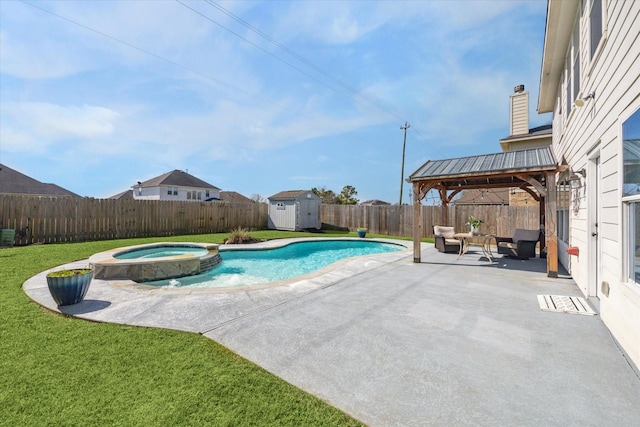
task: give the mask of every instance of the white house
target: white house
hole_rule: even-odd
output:
[[[612,0],[549,0],[547,13],[538,107],[538,113],[554,112],[552,146],[556,159],[567,168],[557,179],[559,191],[570,191],[571,196],[567,204],[558,204],[558,259],[568,270],[583,293],[599,307],[602,320],[636,365],[640,367],[640,1]],[[576,256],[567,254],[567,247],[579,252]]]
[[[268,198],[269,202],[268,213],[268,229],[299,231],[307,229],[321,229],[321,199],[311,191],[303,190],[293,190],[280,192]]]
[[[220,200],[220,190],[219,188],[181,170],[175,170],[132,186],[133,194],[133,198],[139,200],[161,200],[184,201],[191,201]]]

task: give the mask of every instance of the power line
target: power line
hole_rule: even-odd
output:
[[[137,46],[111,35],[68,18],[24,0],[19,0],[23,3],[65,21],[106,38],[121,44],[162,61],[187,71],[205,79],[247,96],[258,99],[265,103],[272,105],[284,111],[290,112],[307,119],[328,125],[328,124],[302,114],[297,110],[292,110],[263,97],[239,88],[189,67]]]
[[[353,93],[353,95],[347,94],[324,82],[307,72],[287,61],[225,26],[199,11],[186,4],[181,0],[174,0],[183,6],[205,19],[266,54],[286,65],[296,71],[310,78],[321,85],[348,99],[354,103],[379,114],[392,115],[389,111],[387,111],[376,104],[369,101],[367,105],[359,100],[364,98],[358,92],[331,76],[320,68],[306,59],[243,20],[220,6],[208,0],[207,4],[211,5],[243,25],[263,38],[294,57],[340,85],[346,89]]]

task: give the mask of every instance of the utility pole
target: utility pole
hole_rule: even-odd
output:
[[[404,137],[402,155],[402,163],[401,174],[400,189],[399,206],[403,205],[402,204],[403,182],[404,184],[404,167],[405,159],[406,139],[406,135],[407,129],[411,127],[410,126],[406,121],[403,127],[402,125],[399,129],[404,130]]]

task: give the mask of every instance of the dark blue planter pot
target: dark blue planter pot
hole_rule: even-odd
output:
[[[366,235],[366,230],[357,230],[357,232],[360,238],[364,238]]]
[[[58,306],[62,306],[76,304],[83,300],[89,288],[93,275],[93,271],[91,270],[87,273],[75,274],[70,276],[58,277],[52,277],[48,275],[46,277],[49,290],[54,300]]]

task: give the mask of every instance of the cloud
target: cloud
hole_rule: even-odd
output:
[[[26,102],[22,103],[10,102],[3,102],[0,108],[3,118],[2,134],[3,148],[14,151],[29,151],[33,150],[41,152],[54,145],[67,140],[89,140],[106,137],[113,133],[119,116],[117,112],[107,108],[87,105],[79,106],[64,106],[40,102]]]

